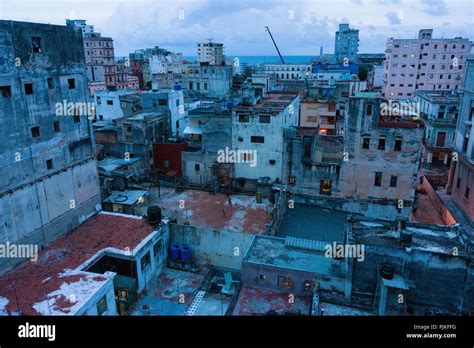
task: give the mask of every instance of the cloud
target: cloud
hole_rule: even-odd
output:
[[[386,14],[386,16],[390,24],[397,25],[401,23],[401,20],[397,13],[393,12],[390,12]]]
[[[448,14],[448,9],[444,0],[421,0],[422,7],[425,12],[431,15],[436,16],[443,16]]]

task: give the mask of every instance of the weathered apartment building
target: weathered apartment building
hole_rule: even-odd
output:
[[[113,39],[109,37],[104,37],[99,33],[90,28],[92,26],[87,26],[85,20],[74,20],[68,19],[66,22],[67,26],[78,28],[82,34],[83,38],[86,66],[87,64],[87,76],[90,83],[101,82],[105,82],[106,87],[115,87],[117,82],[117,69],[115,61],[115,56],[114,52]],[[88,30],[84,29],[89,28]]]
[[[270,92],[264,95],[257,89],[243,89],[242,102],[234,110],[232,117],[232,150],[250,151],[249,155],[242,155],[235,164],[235,177],[255,180],[265,177],[272,181],[282,181],[285,169],[283,140],[285,130],[299,125],[300,98],[298,94],[287,92]],[[249,162],[255,161],[255,165],[251,166]]]
[[[435,167],[448,168],[451,162],[451,156],[454,140],[457,120],[459,116],[461,96],[460,90],[453,90],[449,91],[416,91],[414,100],[425,124],[425,130],[422,145],[422,165],[429,169],[433,166]]]
[[[448,192],[451,192],[452,199],[464,212],[467,217],[472,221],[474,220],[474,195],[472,192],[474,185],[474,129],[473,125],[474,121],[474,57],[467,58],[468,65],[467,68],[459,117],[458,119],[455,137],[454,150],[456,161],[451,161],[450,176],[448,184]]]
[[[288,132],[286,144],[288,157],[285,161],[289,163],[287,174],[290,185],[289,190],[299,202],[318,205],[365,215],[375,218],[391,219],[410,216],[415,197],[415,188],[420,157],[420,143],[422,136],[422,123],[414,118],[396,113],[389,108],[386,100],[372,92],[359,92],[350,98],[346,109],[344,131],[344,136],[324,136],[314,132],[306,133],[302,130],[295,135]]]
[[[343,63],[348,64],[351,62],[356,62],[359,45],[359,30],[350,28],[348,23],[341,23],[338,30],[335,35],[335,44],[334,57],[336,63]]]
[[[210,65],[225,65],[224,45],[221,43],[213,42],[210,38],[209,40],[197,43],[197,55],[198,63],[207,63]]]
[[[1,48],[3,60],[0,69],[1,106],[0,111],[0,216],[0,239],[2,243],[37,244],[41,248],[76,227],[100,206],[100,195],[95,161],[93,155],[93,134],[87,106],[93,101],[88,98],[87,77],[82,38],[81,34],[70,27],[11,21],[0,21]],[[4,269],[22,260],[2,258],[0,262],[0,268]]]
[[[443,38],[437,39],[433,38],[433,29],[420,29],[418,39],[398,39],[390,38],[387,43],[384,67],[384,76],[382,92],[385,97],[392,99],[408,99],[414,96],[415,90],[449,90],[461,88],[464,83],[464,77],[466,69],[466,58],[471,53],[472,42],[465,38]]]

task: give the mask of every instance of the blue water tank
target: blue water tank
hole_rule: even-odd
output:
[[[180,248],[179,244],[173,243],[172,243],[170,247],[170,255],[172,260],[175,261],[179,259],[180,257]]]
[[[176,83],[175,85],[174,83],[173,90],[178,91],[182,90],[181,89],[181,84]]]
[[[227,110],[232,110],[234,105],[234,102],[232,101],[227,101],[226,107],[227,105]]]
[[[187,262],[191,260],[191,249],[188,245],[184,244],[183,243],[180,247],[180,251],[181,259],[183,262]]]

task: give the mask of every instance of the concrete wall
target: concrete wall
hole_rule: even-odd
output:
[[[117,316],[117,308],[115,298],[114,284],[113,281],[115,277],[111,276],[107,282],[94,294],[80,310],[75,313],[76,316],[86,315],[93,316],[98,316],[97,305],[102,298],[106,296],[107,307],[107,311],[102,315],[107,316]],[[111,272],[106,272],[112,275],[114,274]]]
[[[422,185],[429,197],[431,201],[440,215],[444,223],[449,226],[455,224],[456,222],[455,218],[451,214],[447,208],[443,203],[436,192],[433,188],[430,183],[426,177],[421,177]]]
[[[170,241],[174,243],[184,243],[190,245],[193,256],[198,259],[200,263],[209,265],[237,270],[242,270],[242,261],[254,237],[254,234],[241,233],[222,230],[203,229],[184,225],[172,224],[170,227]]]

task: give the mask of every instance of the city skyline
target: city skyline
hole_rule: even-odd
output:
[[[419,28],[434,28],[434,37],[464,37],[472,40],[474,36],[470,24],[470,11],[465,11],[473,3],[465,0],[452,1],[434,0],[344,0],[319,2],[320,6],[313,1],[299,0],[290,4],[279,1],[242,1],[237,3],[229,1],[194,1],[188,0],[155,2],[144,0],[128,3],[112,0],[93,4],[90,0],[76,1],[48,1],[56,9],[53,13],[47,10],[48,6],[31,1],[4,1],[0,2],[0,18],[5,19],[64,25],[66,19],[85,19],[105,36],[113,37],[116,56],[124,56],[140,48],[158,45],[175,52],[181,52],[186,56],[195,56],[196,42],[210,38],[225,44],[227,56],[277,55],[264,27],[270,27],[283,54],[287,56],[302,55],[317,56],[322,45],[325,53],[334,53],[334,36],[340,23],[348,23],[360,32],[360,53],[379,53],[384,51],[389,37],[416,38]]]

